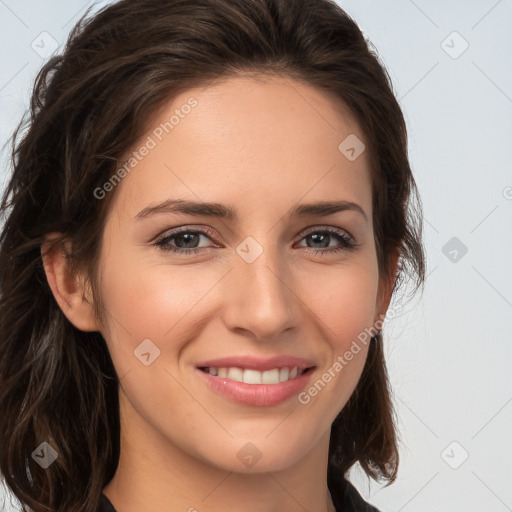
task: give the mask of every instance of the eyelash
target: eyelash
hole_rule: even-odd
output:
[[[156,246],[160,251],[169,252],[177,254],[197,254],[200,252],[200,248],[191,248],[187,249],[177,248],[168,245],[169,241],[178,236],[184,234],[189,234],[204,235],[211,239],[213,235],[213,230],[210,229],[202,230],[183,229],[167,234],[152,245]],[[358,246],[353,239],[353,238],[339,230],[328,228],[327,228],[305,233],[299,241],[301,241],[308,236],[312,234],[327,234],[336,236],[341,242],[343,246],[327,249],[323,249],[305,248],[312,252],[324,254],[327,253],[332,254],[341,251],[352,251]]]

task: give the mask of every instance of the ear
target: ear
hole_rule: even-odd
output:
[[[62,234],[52,233],[46,236],[41,248],[41,252],[44,268],[48,283],[60,308],[69,321],[77,328],[83,331],[99,331],[100,327],[93,313],[92,296],[90,289],[86,288],[80,276],[73,275],[66,257],[69,253],[70,241],[66,240],[51,247],[52,243]]]
[[[379,319],[383,321],[390,303],[396,279],[398,274],[399,253],[397,250],[392,259],[390,265],[390,272],[387,279],[383,278],[379,280],[379,288],[376,306],[376,311],[377,317],[375,321]]]

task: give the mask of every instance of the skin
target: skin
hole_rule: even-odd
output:
[[[365,141],[363,131],[344,106],[313,87],[291,79],[267,76],[265,80],[243,75],[181,93],[155,114],[141,142],[192,96],[199,102],[117,186],[104,233],[100,262],[101,290],[108,321],[102,326],[94,317],[88,292],[76,276],[71,275],[61,252],[48,253],[44,262],[49,284],[63,312],[78,329],[102,332],[120,380],[121,452],[118,470],[104,491],[119,512],[150,510],[284,512],[303,510],[323,512],[334,510],[326,481],[330,425],[355,389],[367,355],[367,345],[305,406],[295,397],[271,408],[241,405],[213,392],[196,374],[196,362],[221,356],[290,354],[314,360],[317,366],[307,386],[315,382],[365,329],[373,325],[388,309],[393,279],[379,276],[373,233],[370,171],[367,151],[351,162],[337,148],[350,133]],[[236,220],[168,213],[135,220],[136,213],[171,197],[229,205],[239,212]],[[189,247],[199,247],[200,254],[176,255],[152,245],[175,228],[184,226],[191,229],[213,229],[213,236],[202,235],[189,243]],[[352,209],[330,215],[290,219],[285,216],[297,203],[348,200],[360,204],[367,218]],[[351,236],[359,245],[352,251],[318,254],[314,250],[326,251],[327,247],[305,236],[331,227]],[[250,235],[264,251],[253,263],[247,263],[235,250]],[[143,339],[150,339],[161,354],[147,367],[133,353]],[[244,466],[236,455],[248,441],[257,447],[262,457],[251,467]],[[332,234],[324,245],[343,248],[342,242]],[[172,245],[186,240],[173,238],[167,244]]]

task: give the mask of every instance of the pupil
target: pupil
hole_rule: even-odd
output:
[[[311,234],[313,235],[309,235],[313,240],[314,243],[318,242],[314,239],[321,237],[323,240],[324,243],[327,239],[329,235],[321,234]],[[328,242],[326,245],[325,243],[320,247],[326,247],[328,246]]]
[[[188,237],[197,237],[197,234],[187,233],[189,234],[185,234],[179,235],[176,239],[176,245],[181,248],[192,248],[187,245],[189,242],[190,244],[190,238]],[[188,238],[188,241],[185,241],[185,243],[180,243],[179,240],[184,238]]]

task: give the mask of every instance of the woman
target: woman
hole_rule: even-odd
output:
[[[406,126],[386,72],[351,18],[330,0],[122,0],[77,23],[63,54],[47,62],[36,80],[27,132],[14,134],[13,172],[1,203],[5,223],[0,237],[1,299],[0,425],[0,470],[10,490],[29,510],[130,512],[144,510],[340,511],[372,510],[348,480],[348,472],[357,461],[371,479],[395,481],[398,465],[397,441],[382,343],[382,324],[392,296],[406,277],[414,277],[418,289],[424,279],[420,202],[413,212],[411,199],[416,187],[407,157]]]

